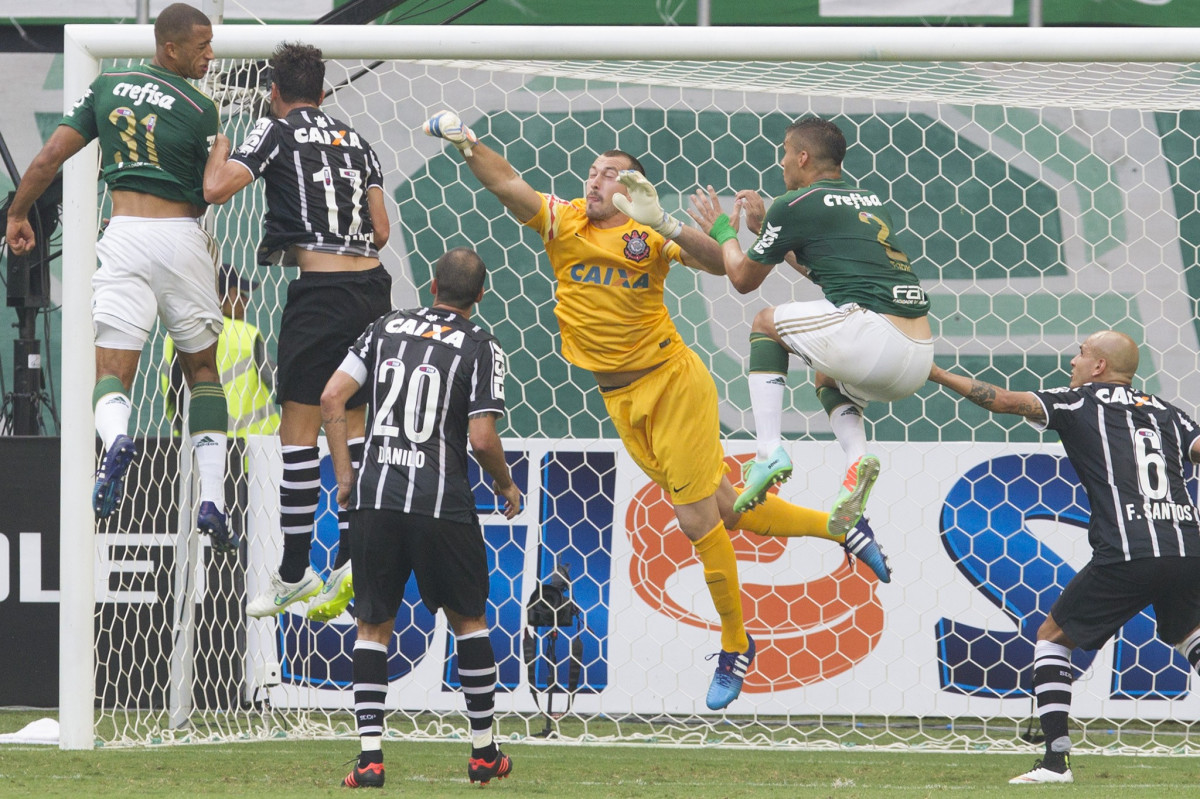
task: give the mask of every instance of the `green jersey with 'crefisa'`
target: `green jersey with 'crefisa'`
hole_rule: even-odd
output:
[[[774,265],[783,262],[788,252],[794,252],[798,262],[809,269],[812,281],[821,287],[827,300],[837,306],[854,303],[875,312],[905,317],[919,317],[928,314],[929,302],[904,252],[896,245],[891,217],[879,196],[873,192],[851,186],[842,180],[822,180],[777,198],[767,212],[759,238],[748,253],[750,258],[762,264]]]
[[[103,72],[92,83],[88,91],[63,118],[60,123],[75,129],[87,140],[100,139],[102,176],[111,190],[127,190],[206,207],[203,197],[203,172],[212,140],[218,130],[219,118],[215,102],[183,77],[155,65],[143,65]]]

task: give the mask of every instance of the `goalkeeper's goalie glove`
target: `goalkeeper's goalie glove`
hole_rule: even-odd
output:
[[[423,126],[423,130],[426,135],[446,139],[467,157],[472,156],[472,145],[477,142],[477,138],[470,128],[465,125],[455,112],[447,110],[441,110],[434,114]]]
[[[665,212],[661,207],[655,188],[641,173],[634,170],[624,170],[619,173],[618,180],[629,190],[629,196],[614,194],[612,200],[617,210],[667,238],[673,238],[679,234],[683,227],[683,223]]]

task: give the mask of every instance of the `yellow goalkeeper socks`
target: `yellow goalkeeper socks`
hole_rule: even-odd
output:
[[[715,608],[720,616],[722,649],[731,652],[745,652],[750,645],[745,631],[736,558],[730,538],[723,524],[719,523],[693,545],[704,568],[705,579]]]
[[[820,511],[792,504],[773,494],[768,494],[763,503],[743,513],[738,520],[738,527],[762,536],[781,537],[816,537],[841,543],[843,539],[829,534],[827,529],[829,514],[824,511]]]

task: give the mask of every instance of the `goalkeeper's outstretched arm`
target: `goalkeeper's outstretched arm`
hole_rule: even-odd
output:
[[[494,194],[519,222],[524,223],[533,218],[541,208],[543,198],[516,171],[503,156],[479,142],[471,130],[452,111],[439,111],[424,124],[423,130],[428,135],[447,140],[463,154],[466,164],[485,189]]]

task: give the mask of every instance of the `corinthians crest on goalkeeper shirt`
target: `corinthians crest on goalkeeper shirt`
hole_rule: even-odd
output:
[[[372,147],[351,127],[314,107],[295,108],[284,119],[262,118],[230,159],[246,166],[256,176],[266,177],[267,210],[264,216],[264,235],[257,254],[259,264],[276,263],[293,244],[314,251],[346,255],[377,257],[366,191],[373,186],[383,189],[382,170]]]
[[[368,391],[365,453],[350,498],[350,509],[388,509],[471,524],[477,520],[473,491],[467,477],[467,450],[469,415],[488,412],[505,414],[504,384],[507,368],[506,357],[495,336],[456,313],[441,309],[419,308],[389,313],[371,325],[349,350],[365,366]]]
[[[1200,557],[1200,530],[1196,508],[1188,489],[1184,470],[1192,444],[1200,434],[1195,422],[1185,413],[1157,397],[1122,384],[1089,383],[1082,386],[1033,392],[1042,404],[1047,421],[1044,426],[1030,421],[1034,427],[1058,431],[1067,455],[1087,495],[1092,510],[1088,529],[1095,562],[1101,564],[1164,556]]]

